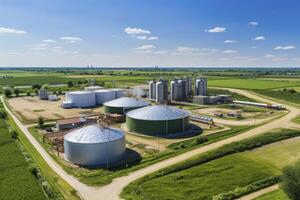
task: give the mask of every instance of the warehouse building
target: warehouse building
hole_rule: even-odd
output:
[[[64,136],[64,158],[68,161],[78,165],[85,166],[97,166],[104,165],[116,162],[120,159],[125,151],[125,135],[123,131],[119,129],[113,128],[102,127],[98,125],[89,125],[84,127],[74,130],[70,132]]]
[[[65,108],[69,108],[73,107],[82,108],[92,107],[96,106],[96,97],[94,92],[92,91],[73,91],[71,92],[67,92],[65,96],[65,100],[62,104],[62,107]]]
[[[136,98],[123,97],[105,103],[103,104],[104,106],[104,112],[107,113],[114,113],[123,115],[127,112],[131,110],[143,107],[150,105],[149,103],[140,99]]]
[[[153,106],[149,106],[141,108],[128,112],[126,116],[126,124],[129,131],[150,135],[164,135],[185,132],[189,127],[189,119],[190,113],[184,110],[178,109],[174,107],[162,105],[155,105]]]

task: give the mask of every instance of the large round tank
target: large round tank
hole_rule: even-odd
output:
[[[115,99],[115,91],[103,89],[102,90],[98,90],[94,91],[96,96],[96,101],[97,105],[102,105],[104,103],[112,100]]]
[[[149,106],[141,108],[128,112],[126,116],[126,124],[129,131],[150,135],[164,135],[177,133],[181,133],[187,130],[189,126],[189,119],[190,113],[184,110],[178,109],[174,107],[161,105],[155,105],[153,106]]]
[[[123,131],[119,129],[113,128],[105,128],[98,125],[89,125],[82,128],[77,129],[70,132],[64,136],[64,157],[66,160],[78,165],[87,166],[97,166],[114,162],[117,162],[122,156],[125,150],[125,135]]]
[[[71,103],[73,107],[83,108],[88,107],[92,107],[96,105],[96,102],[95,93],[91,91],[73,91],[71,92],[67,92],[65,96],[65,102],[67,102]]]
[[[106,113],[110,113],[125,114],[127,111],[151,105],[147,102],[137,98],[122,97],[105,103],[103,104],[104,106],[104,112]]]
[[[112,88],[114,89],[110,89],[115,92],[115,97],[116,99],[124,96],[124,90],[122,89],[116,88]]]

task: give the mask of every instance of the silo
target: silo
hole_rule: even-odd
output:
[[[126,124],[129,131],[149,135],[163,135],[179,133],[185,132],[189,127],[189,119],[190,113],[184,110],[169,106],[161,105],[155,105],[153,106],[149,106],[141,108],[128,112],[126,116]]]
[[[72,107],[84,108],[87,107],[92,107],[96,106],[96,101],[95,92],[91,91],[74,91],[70,92],[67,92],[65,96],[65,102],[68,104],[72,103]],[[64,108],[64,105],[63,106]]]
[[[154,100],[155,100],[156,96],[156,81],[154,80],[152,81],[150,81],[149,84],[149,99]]]
[[[207,96],[207,80],[205,78],[199,77],[201,78],[197,78],[195,81],[195,93],[196,97],[198,95]]]
[[[123,89],[116,88],[112,89],[111,90],[115,92],[115,99],[119,98],[124,96],[124,90]]]
[[[180,84],[181,90],[181,100],[185,100],[187,98],[188,94],[188,88],[187,83],[185,79],[181,79],[177,82]]]
[[[112,100],[115,99],[116,95],[116,92],[111,90],[101,89],[103,90],[98,90],[94,91],[96,95],[96,101],[97,105],[102,105],[104,103]]]
[[[114,113],[123,115],[127,112],[131,110],[132,110],[150,105],[148,102],[142,100],[137,98],[122,97],[105,103],[103,104],[104,106],[104,112],[107,113]]]
[[[160,81],[156,83],[156,90],[155,101],[158,103],[162,103],[168,100],[168,82],[165,80],[160,80]]]
[[[175,80],[171,81],[170,92],[171,92],[170,97],[171,95],[171,101],[177,101],[181,100],[181,87],[179,82],[178,84],[178,80],[174,79]]]
[[[119,129],[108,127],[102,127],[98,125],[94,124],[95,125],[90,125],[80,128],[74,130],[68,133],[64,137],[64,158],[68,161],[78,165],[85,166],[94,166],[105,165],[116,162],[120,159],[125,151],[125,135],[123,131]]]

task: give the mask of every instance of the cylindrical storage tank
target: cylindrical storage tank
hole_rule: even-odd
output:
[[[94,107],[96,104],[96,100],[95,93],[92,91],[74,91],[70,92],[67,92],[65,97],[65,101],[67,102],[71,102],[73,107],[83,108],[88,107]]]
[[[147,102],[137,98],[122,97],[105,103],[103,104],[104,106],[104,112],[107,113],[115,113],[124,115],[127,112],[131,110],[151,105]]]
[[[89,86],[85,87],[86,92],[87,91],[91,91],[103,89],[103,87],[99,86]]]
[[[96,104],[98,105],[102,105],[104,103],[112,100],[115,99],[115,91],[110,90],[106,90],[104,89],[102,90],[98,90],[94,91],[96,96]]]
[[[172,101],[176,101],[181,100],[181,96],[180,85],[177,80],[173,80],[172,82],[171,80],[171,88],[170,86],[171,92],[171,99]]]
[[[64,158],[68,161],[78,165],[85,166],[96,166],[113,163],[118,161],[122,156],[125,150],[125,135],[123,131],[119,129],[113,128],[100,127],[99,125],[89,125],[70,132],[64,136]]]
[[[168,100],[168,85],[167,81],[160,81],[156,83],[156,99],[155,97],[156,102],[161,103],[167,100]]]
[[[124,90],[123,89],[113,88],[115,89],[110,89],[115,92],[115,99],[120,98],[124,96]]]
[[[156,105],[152,106],[148,106],[131,111],[126,114],[126,123],[128,130],[134,132],[149,135],[165,135],[185,132],[189,127],[189,119],[190,113],[184,110],[178,109],[174,107],[161,105]]]
[[[156,82],[154,81],[150,81],[149,84],[149,99],[155,100],[156,96]]]

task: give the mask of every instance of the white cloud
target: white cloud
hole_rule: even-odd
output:
[[[180,46],[182,47],[177,47],[177,49],[176,50],[180,52],[189,52],[198,51],[201,49],[188,47],[184,47]]]
[[[261,40],[265,40],[267,39],[263,36],[258,36],[252,39],[253,40],[257,41]]]
[[[56,43],[56,41],[51,39],[46,39],[41,42],[50,43]]]
[[[60,46],[57,46],[53,47],[53,49],[62,49],[62,47]]]
[[[157,48],[153,45],[144,45],[140,46],[134,49],[139,50],[151,50]]]
[[[268,58],[274,58],[276,56],[271,54],[267,54],[263,57]]]
[[[137,39],[142,40],[146,40],[148,38],[145,36],[136,36]]]
[[[149,37],[148,40],[158,40],[160,38],[156,36],[151,36],[153,37]]]
[[[134,28],[128,27],[124,29],[124,32],[130,35],[139,35],[150,34],[152,33],[148,30],[143,29],[139,28]]]
[[[82,40],[82,39],[78,37],[68,36],[62,36],[64,37],[60,37],[60,39],[70,43],[75,43]]]
[[[205,30],[205,32],[216,33],[226,32],[226,28],[224,27],[214,27],[214,28],[207,30]]]
[[[258,24],[258,22],[254,21],[252,21],[248,23],[248,25],[253,26],[257,26]]]
[[[199,50],[203,51],[216,52],[218,50],[216,49],[206,48],[202,48]]]
[[[237,52],[237,50],[224,50],[223,53],[230,54],[238,53]]]
[[[231,40],[225,40],[224,43],[237,43],[239,41]]]
[[[256,46],[251,46],[252,49],[256,49],[258,47]]]
[[[273,49],[275,50],[291,50],[297,48],[295,46],[291,45],[289,46],[278,46]]]
[[[23,30],[19,30],[11,28],[1,27],[0,28],[0,35],[1,33],[12,34],[26,34],[27,32]]]

